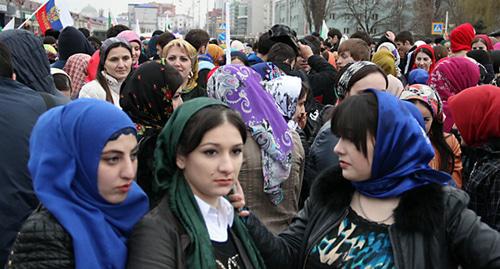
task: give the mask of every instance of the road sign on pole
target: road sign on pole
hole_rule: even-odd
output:
[[[442,35],[444,32],[444,23],[442,22],[433,22],[432,25],[432,35]]]

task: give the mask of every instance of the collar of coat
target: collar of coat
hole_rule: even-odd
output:
[[[444,192],[442,187],[436,184],[429,184],[406,192],[401,197],[400,203],[394,212],[395,224],[396,228],[403,231],[414,232],[420,232],[428,235],[433,233],[438,229],[434,229],[444,222]],[[338,166],[327,169],[321,173],[315,181],[311,189],[310,198],[312,203],[322,208],[326,207],[329,210],[342,210],[349,206],[353,194],[355,190],[351,183],[342,176],[341,167]]]

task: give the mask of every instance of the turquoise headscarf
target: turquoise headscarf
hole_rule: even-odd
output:
[[[170,209],[183,225],[189,235],[191,242],[186,254],[187,268],[206,269],[216,269],[215,257],[207,228],[191,189],[185,179],[183,173],[176,165],[176,153],[177,147],[184,129],[191,117],[201,110],[207,107],[217,105],[228,107],[223,103],[214,99],[203,97],[199,97],[185,103],[177,109],[176,109],[159,135],[155,152],[155,179],[153,183],[153,191],[157,194],[164,194],[168,196]],[[239,217],[235,216],[232,228],[241,241],[250,260],[254,268],[265,268],[264,263],[255,245],[246,228]]]

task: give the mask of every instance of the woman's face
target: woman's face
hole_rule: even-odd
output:
[[[242,151],[243,147],[243,141],[240,133],[235,126],[227,122],[205,133],[199,145],[190,153],[186,156],[177,155],[176,163],[179,168],[183,170],[184,175],[194,194],[206,202],[212,205],[216,205],[217,199],[229,193],[233,185],[238,178],[243,159]]]
[[[482,42],[480,41],[476,41],[476,42],[472,44],[472,49],[475,50],[487,50],[487,46]]]
[[[117,204],[123,202],[126,198],[137,171],[137,152],[138,150],[136,136],[132,134],[124,135],[125,134],[119,136],[116,140],[110,141],[106,144],[102,152],[98,168],[98,190],[100,195],[108,202],[112,204]]]
[[[231,64],[238,65],[245,65],[243,61],[237,57],[235,57],[231,60]]]
[[[138,63],[141,52],[141,47],[139,43],[132,41],[134,42],[130,42],[130,44],[132,48],[132,64],[134,65]]]
[[[334,148],[334,152],[339,156],[339,162],[342,172],[343,177],[349,180],[354,181],[363,181],[369,179],[371,176],[371,168],[373,159],[374,143],[374,139],[372,135],[367,135],[367,156],[364,155],[362,151],[358,150],[352,141],[341,137],[338,142]]]
[[[414,103],[419,110],[423,116],[423,117],[425,124],[425,130],[427,134],[429,133],[433,120],[432,112],[429,109],[429,108],[420,101],[416,101],[418,102],[414,102]]]
[[[189,75],[192,69],[192,64],[191,60],[185,50],[180,47],[176,46],[172,46],[168,51],[166,57],[167,62],[179,71],[185,83],[189,80]]]
[[[351,89],[347,93],[346,97],[350,96],[357,95],[361,92],[366,89],[371,88],[382,90],[387,88],[385,77],[382,74],[378,72],[374,72],[369,74],[352,85]]]
[[[172,102],[173,108],[174,110],[178,108],[179,106],[183,104],[183,100],[181,94],[182,86],[177,89],[172,98]]]
[[[306,98],[307,100],[307,94],[306,94],[300,99],[299,99],[297,103],[295,112],[293,116],[293,120],[298,123],[301,128],[303,129],[305,126],[307,116],[305,108]]]
[[[130,72],[132,63],[132,56],[129,50],[123,47],[117,47],[110,50],[105,61],[104,68],[105,72],[119,81],[123,80],[127,77]]]
[[[419,68],[423,69],[429,72],[430,67],[432,63],[430,56],[423,52],[418,52],[415,59],[415,65]]]

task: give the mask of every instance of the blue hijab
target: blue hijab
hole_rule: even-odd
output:
[[[446,186],[452,177],[448,174],[432,169],[428,164],[434,156],[434,151],[430,141],[427,136],[423,127],[423,118],[413,105],[409,106],[390,94],[378,90],[368,89],[376,96],[378,103],[378,118],[374,152],[372,166],[371,179],[360,182],[352,182],[353,186],[361,193],[369,197],[380,198],[398,197],[407,191],[431,183],[435,183]]]
[[[126,114],[107,102],[87,98],[74,101],[64,106],[53,108],[41,116],[34,127],[30,141],[30,150],[31,154],[28,164],[33,180],[35,193],[40,201],[72,237],[76,268],[125,268],[127,257],[126,241],[133,227],[149,209],[147,197],[134,181],[127,197],[121,204],[111,204],[104,200],[98,192],[97,181],[98,167],[102,151],[111,136],[124,129],[135,127]]]

